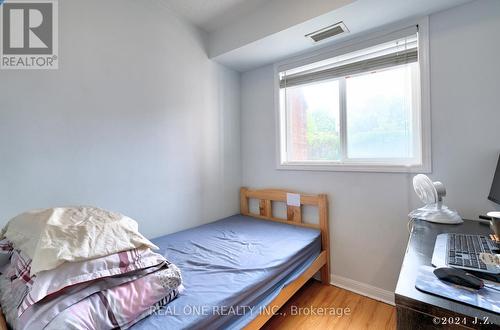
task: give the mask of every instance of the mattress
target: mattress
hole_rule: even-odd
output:
[[[321,252],[320,230],[282,224],[240,215],[236,215],[215,222],[154,239],[153,243],[160,247],[160,252],[170,261],[177,265],[182,271],[184,290],[179,297],[164,308],[134,325],[134,330],[145,329],[240,329],[251,321],[279,294],[283,287],[294,280],[308,268]]]

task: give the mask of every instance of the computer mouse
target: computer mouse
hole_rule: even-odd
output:
[[[475,289],[481,289],[484,285],[483,281],[475,276],[467,273],[467,272],[461,269],[452,268],[448,267],[442,267],[434,270],[434,274],[441,280],[456,284],[462,286]]]

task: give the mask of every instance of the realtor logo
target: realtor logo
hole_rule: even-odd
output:
[[[57,0],[33,0],[29,1],[15,0],[8,0],[4,1],[0,0],[0,10],[1,28],[0,69],[58,69],[58,41]]]

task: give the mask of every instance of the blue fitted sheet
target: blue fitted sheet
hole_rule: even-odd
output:
[[[160,248],[160,252],[170,261],[177,265],[182,271],[184,290],[180,296],[160,311],[138,322],[132,329],[225,329],[238,329],[243,327],[256,317],[262,309],[276,297],[283,287],[295,279],[309,267],[321,251],[320,231],[313,229],[283,224],[240,215],[236,215],[209,224],[168,235],[152,240]]]

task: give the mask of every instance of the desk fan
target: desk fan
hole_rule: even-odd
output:
[[[426,175],[418,174],[413,179],[413,184],[415,192],[422,202],[427,205],[418,209],[412,211],[409,215],[410,218],[415,218],[437,223],[450,224],[455,224],[464,223],[457,211],[450,209],[443,204],[443,198],[446,194],[446,190],[443,184],[439,181],[433,182]]]

